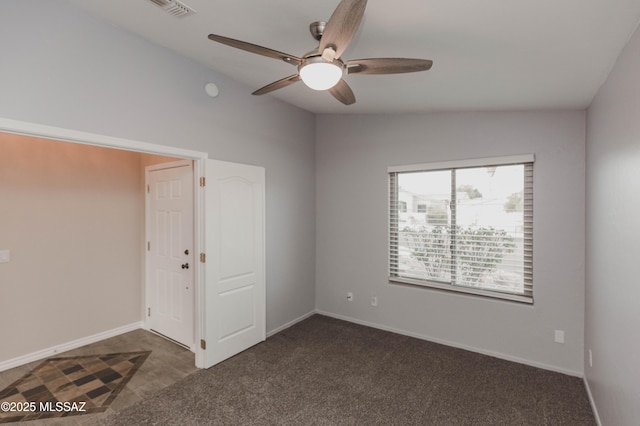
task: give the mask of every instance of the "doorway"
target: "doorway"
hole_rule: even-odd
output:
[[[194,233],[193,250],[198,261],[194,261],[194,309],[195,363],[198,368],[207,368],[266,339],[265,220],[265,169],[261,167],[208,159],[208,153],[167,146],[159,145],[8,119],[0,117],[0,132],[82,145],[90,145],[118,150],[182,158],[193,161],[193,213]],[[107,330],[101,329],[87,330],[92,321],[82,322],[84,318],[72,317],[83,329],[80,339],[58,339],[54,345],[44,346],[41,341],[54,326],[41,329],[41,335],[33,335],[28,341],[31,347],[4,365],[16,366],[123,333],[144,326],[144,322],[137,322]],[[89,291],[90,303],[84,304],[88,309],[101,302],[100,296]],[[233,268],[229,268],[230,263],[222,261],[222,254],[230,255],[229,247],[234,247]],[[242,240],[251,241],[251,245],[238,245],[233,233],[243,236]],[[237,287],[231,288],[226,284],[236,284],[236,278],[244,279]],[[109,318],[109,309],[100,312]],[[103,291],[108,291],[110,286],[102,286]],[[123,301],[121,297],[113,306]],[[118,207],[115,201],[110,207]]]
[[[171,148],[0,118],[0,135],[5,135],[0,153],[3,163],[0,186],[4,201],[0,210],[3,223],[0,234],[0,250],[10,251],[11,258],[0,266],[0,279],[5,297],[0,300],[0,316],[6,324],[30,311],[22,325],[33,331],[27,339],[21,333],[8,333],[0,351],[0,370],[7,369],[145,327],[145,206],[144,169],[146,165],[186,159],[193,166],[192,180],[206,154],[175,148]],[[196,228],[199,211],[195,207],[198,194],[192,200],[191,215]],[[201,241],[195,239],[192,252],[199,252]],[[197,352],[192,335],[191,352]],[[196,288],[191,290],[196,293],[200,283],[194,280]],[[190,272],[197,274],[198,264]]]

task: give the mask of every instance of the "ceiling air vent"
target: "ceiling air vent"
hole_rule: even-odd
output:
[[[159,6],[168,13],[173,16],[177,17],[181,17],[193,14],[196,12],[191,8],[183,3],[177,0],[149,0]]]

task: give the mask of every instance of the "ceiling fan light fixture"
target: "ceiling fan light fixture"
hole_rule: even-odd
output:
[[[299,74],[301,79],[309,88],[320,91],[329,89],[333,87],[339,82],[343,75],[343,68],[339,62],[335,61],[331,63],[330,62],[326,62],[320,57],[307,59],[299,68]]]

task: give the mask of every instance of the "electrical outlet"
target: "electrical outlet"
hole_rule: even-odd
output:
[[[564,344],[565,342],[565,334],[563,330],[555,330],[554,335],[554,341],[557,343]]]
[[[588,351],[588,355],[589,367],[593,367],[593,360],[592,351],[590,348]]]
[[[347,295],[347,301],[352,302],[353,300],[353,294],[352,292],[348,292]]]
[[[375,296],[372,296],[371,301],[371,305],[375,307],[379,306],[378,305],[378,303],[377,296],[373,295]]]
[[[5,263],[10,261],[10,250],[0,250],[0,263]]]

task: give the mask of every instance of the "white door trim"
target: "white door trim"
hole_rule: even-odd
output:
[[[9,133],[32,137],[104,147],[151,154],[180,157],[194,161],[194,188],[199,188],[199,177],[204,176],[205,164],[209,153],[162,145],[113,137],[104,135],[16,120],[0,117],[0,132]],[[204,352],[197,343],[204,337],[200,324],[200,319],[203,315],[201,307],[201,300],[204,284],[204,272],[200,262],[194,262],[195,296],[195,307],[196,367],[203,368]],[[203,216],[204,210],[203,190],[195,190],[194,195],[194,248],[198,254],[204,252],[204,220]]]

